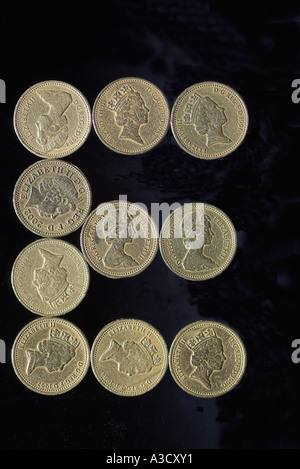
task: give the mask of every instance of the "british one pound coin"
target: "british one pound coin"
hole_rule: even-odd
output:
[[[92,112],[93,125],[96,133],[102,143],[115,152],[122,154],[133,155],[144,153],[154,148],[164,137],[169,127],[169,118],[170,112],[168,103],[162,91],[154,84],[144,79],[133,77],[126,77],[114,81],[107,85],[98,95],[95,101]]]
[[[171,374],[178,386],[188,393],[194,396],[204,398],[213,398],[224,394],[230,391],[239,384],[244,374],[246,367],[246,351],[243,342],[238,334],[231,328],[224,324],[213,321],[198,321],[184,327],[175,337],[171,345],[169,355],[169,366]]]
[[[235,228],[229,217],[221,209],[206,203],[185,203],[177,208],[166,218],[161,229],[159,242],[160,252],[165,263],[172,272],[183,278],[194,281],[198,281],[210,279],[215,277],[224,271],[229,265],[233,259],[236,251],[237,239]]]
[[[75,166],[63,160],[42,160],[33,164],[24,171],[19,177],[14,188],[13,201],[15,211],[19,219],[25,227],[37,235],[43,237],[59,237],[68,235],[79,228],[83,223],[90,211],[92,201],[92,197],[90,185],[85,175]]]
[[[11,278],[13,290],[20,303],[30,311],[41,316],[60,316],[69,312],[77,307],[85,297],[89,286],[89,267],[79,249],[68,242],[58,239],[40,239],[28,245],[21,251],[15,260],[12,269]]]
[[[234,151],[242,142],[245,138],[248,126],[248,114],[246,106],[240,95],[233,89],[227,85],[216,82],[202,82],[189,87],[178,96],[173,106],[171,116],[171,124],[172,132],[177,143],[185,152],[195,157],[209,160],[223,157]]]
[[[133,319],[119,319],[108,324],[100,331],[94,341],[91,351],[91,366],[95,376],[102,386],[112,393],[123,396],[135,396],[143,394],[153,389],[162,379],[168,367],[168,350],[165,341],[159,332],[151,325],[144,321]]]
[[[77,386],[82,380],[88,371],[90,364],[90,350],[88,342],[81,330],[74,324],[61,318],[39,318],[30,322],[20,331],[15,340],[12,349],[12,365],[17,376],[24,385],[31,390],[37,393],[45,395],[58,395],[71,390]]]
[[[116,279],[135,276],[145,270],[154,259],[158,249],[158,231],[155,223],[151,216],[145,208],[139,205],[123,200],[117,200],[110,202],[100,204],[87,218],[82,228],[80,241],[82,251],[87,261],[92,268],[99,273],[107,277]]]
[[[87,100],[80,91],[70,84],[60,81],[51,80],[38,83],[32,86],[24,92],[17,102],[14,113],[13,121],[16,134],[20,141],[27,150],[36,155],[43,158],[61,158],[71,154],[81,147],[86,140],[90,132],[92,124],[90,107]]]

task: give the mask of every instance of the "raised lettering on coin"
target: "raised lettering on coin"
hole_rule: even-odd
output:
[[[246,353],[244,345],[240,337],[236,332],[226,325],[218,322],[210,321],[199,321],[188,325],[179,332],[174,339],[171,345],[169,356],[169,365],[171,373],[175,381],[182,389],[188,393],[198,397],[216,397],[232,390],[241,380],[245,371],[246,363]]]
[[[102,386],[113,393],[124,396],[134,396],[146,393],[155,387],[162,379],[166,371],[168,364],[168,354],[167,347],[163,338],[159,332],[152,326],[144,321],[133,319],[121,319],[112,322],[105,326],[99,333],[95,339],[92,347],[91,356],[91,364],[95,376]]]
[[[143,79],[131,77],[116,80],[109,84],[100,92],[95,101],[92,112],[94,129],[100,140],[109,148],[117,153],[133,155],[145,153],[155,147],[164,137],[169,127],[169,107],[166,99],[162,92],[153,84]]]
[[[86,374],[90,364],[90,352],[87,340],[81,330],[76,326],[70,322],[60,318],[40,318],[32,321],[21,330],[15,339],[12,350],[12,361],[13,367],[20,381],[31,390],[40,394],[49,395],[56,395],[64,393],[72,389],[80,383]]]

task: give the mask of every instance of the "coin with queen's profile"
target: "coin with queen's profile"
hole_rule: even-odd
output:
[[[109,278],[118,279],[135,276],[143,272],[151,263],[155,258],[158,248],[158,231],[155,222],[144,206],[121,199],[100,204],[93,210],[87,218],[81,230],[80,242],[82,251],[89,265],[97,272]]]
[[[95,131],[102,143],[112,150],[120,154],[135,155],[144,153],[155,147],[164,137],[169,127],[169,116],[170,112],[167,100],[161,90],[155,85],[147,80],[135,77],[124,77],[116,80],[108,84],[105,88],[101,90],[96,99],[92,111],[92,118]]]
[[[197,397],[208,398],[216,397],[227,393],[235,388],[240,382],[245,372],[246,366],[246,350],[243,341],[237,332],[227,325],[216,321],[201,320],[187,325],[182,329],[178,333],[173,340],[169,352],[169,366],[171,374],[179,387],[189,394]]]
[[[11,280],[14,293],[22,305],[30,311],[38,315],[51,317],[60,316],[69,312],[76,308],[82,301],[85,297],[89,286],[89,268],[81,252],[69,242],[58,239],[49,239],[43,238],[33,242],[26,246],[18,255],[13,265],[11,275]]]
[[[86,177],[81,170],[74,165],[64,160],[42,160],[31,165],[23,171],[16,182],[13,194],[13,203],[16,214],[23,225],[38,236],[47,237],[61,237],[70,234],[79,228],[83,223],[90,211],[92,201],[92,197],[90,185]]]
[[[27,89],[20,97],[15,107],[13,121],[15,132],[20,141],[25,148],[32,153],[42,158],[51,159],[56,159],[64,157],[73,153],[81,147],[86,140],[90,132],[92,124],[91,119],[91,110],[88,102],[81,92],[72,85],[62,81],[56,80],[50,80],[38,83]]]
[[[185,152],[197,158],[210,160],[223,157],[233,152],[243,141],[246,135],[248,124],[248,112],[245,103],[240,95],[233,89],[227,85],[216,82],[202,82],[193,85],[184,90],[177,98],[173,106],[171,114],[171,126],[172,132],[177,143]]]
[[[219,208],[207,203],[193,202],[195,203],[186,203],[176,209],[166,218],[160,231],[159,246],[162,257],[165,263],[172,272],[185,279],[195,281],[199,281],[211,279],[219,275],[228,268],[235,255],[237,244],[237,237],[235,228],[229,217]]]
[[[138,319],[126,318],[113,321],[102,328],[94,340],[91,350],[91,363],[92,369],[96,378],[103,387],[112,393],[123,396],[135,396],[143,394],[153,389],[162,379],[166,372],[168,365],[168,351],[166,343],[158,330],[148,323]]]
[[[18,334],[14,342],[12,349],[12,363],[14,371],[21,382],[32,391],[41,394],[50,396],[62,394],[73,389],[83,380],[90,366],[90,350],[88,342],[82,331],[74,324],[61,318],[38,318],[25,325]]]

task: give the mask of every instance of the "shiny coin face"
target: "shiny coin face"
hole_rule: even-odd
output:
[[[180,94],[176,100],[172,109],[171,120],[171,126],[174,137],[179,146],[186,152],[195,157],[209,160],[223,157],[234,151],[244,140],[248,126],[248,114],[246,106],[239,94],[234,90],[226,85],[215,82],[204,82],[194,85],[188,88]]]
[[[151,390],[161,381],[168,367],[168,351],[164,340],[158,331],[152,326],[144,321],[132,319],[121,319],[110,323],[101,330],[94,341],[91,352],[91,363],[92,369],[97,379],[104,388],[115,394],[125,396],[135,396],[143,394]]]
[[[82,228],[81,235],[81,248],[87,261],[94,270],[103,275],[115,279],[135,276],[145,270],[154,259],[158,249],[158,232],[155,224],[147,210],[139,205],[120,200],[101,204],[89,215]]]
[[[163,224],[160,234],[160,250],[162,257],[166,264],[174,273],[183,278],[195,281],[210,279],[222,273],[229,265],[233,259],[236,251],[237,238],[235,229],[230,219],[223,211],[216,207],[205,203],[186,203],[172,212],[167,218]]]
[[[246,353],[244,345],[238,334],[226,325],[212,321],[199,321],[188,325],[178,333],[171,344],[169,356],[169,367],[172,375],[176,383],[185,391],[194,396],[206,398],[216,397],[231,391],[240,381],[244,375],[246,364]]]
[[[31,390],[37,393],[45,395],[56,395],[64,393],[71,390],[80,383],[86,374],[90,364],[90,351],[88,342],[81,330],[75,325],[61,318],[39,318],[32,321],[23,328],[16,337],[12,350],[12,363],[16,374],[20,381]]]
[[[90,185],[84,174],[75,166],[62,160],[42,160],[33,164],[22,173],[16,183],[13,196],[13,201],[16,214],[25,227],[37,235],[43,237],[58,237],[65,236],[78,229],[83,223],[90,211],[92,198]]]
[[[102,143],[115,152],[123,154],[134,155],[144,153],[154,148],[164,137],[169,127],[169,115],[170,113],[168,103],[162,92],[153,84],[143,79],[133,77],[119,79],[107,85],[98,95],[93,106],[92,117],[95,131]]]
[[[46,316],[60,316],[76,308],[84,298],[87,292],[89,284],[89,268],[80,251],[74,246],[68,242],[57,239],[40,239],[30,244],[22,250],[15,260],[12,270],[11,277],[13,289],[19,301],[29,310],[37,315]]]
[[[20,141],[28,151],[42,158],[61,158],[71,154],[81,147],[86,140],[90,132],[92,124],[91,117],[91,112],[89,104],[81,92],[71,85],[64,82],[51,80],[38,83],[26,90],[17,102],[14,113],[14,125],[15,131]]]

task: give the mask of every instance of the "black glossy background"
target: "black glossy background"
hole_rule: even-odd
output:
[[[80,2],[43,3],[37,8],[26,4],[1,17],[1,77],[7,84],[7,104],[0,104],[1,238],[1,291],[0,336],[7,345],[7,362],[0,365],[1,449],[103,449],[107,452],[129,450],[134,454],[143,449],[201,450],[214,449],[299,449],[300,389],[300,366],[292,362],[292,340],[300,338],[299,283],[299,215],[300,107],[291,100],[293,80],[300,77],[300,9],[295,2],[261,2],[259,9],[250,2],[205,2],[193,0],[88,1]],[[100,90],[112,80],[126,76],[138,76],[153,81],[165,94],[171,107],[178,94],[192,84],[207,80],[219,81],[235,88],[245,100],[249,113],[249,129],[243,144],[232,154],[215,161],[199,160],[184,153],[176,144],[170,131],[159,146],[142,156],[122,156],[109,151],[98,139],[93,129],[86,143],[66,160],[78,166],[91,182],[94,206],[126,194],[131,202],[150,203],[203,201],[219,206],[234,222],[238,236],[238,249],[234,261],[221,276],[205,282],[189,282],[174,276],[164,264],[159,253],[150,267],[138,276],[120,280],[108,279],[91,270],[91,282],[87,296],[78,308],[64,317],[81,327],[91,344],[101,327],[118,317],[135,317],[148,321],[161,332],[169,347],[176,333],[188,323],[201,319],[211,319],[227,323],[240,334],[246,346],[248,357],[247,371],[241,384],[228,394],[214,399],[199,399],[186,394],[176,385],[168,371],[161,383],[149,393],[135,398],[121,398],[100,387],[91,370],[77,388],[61,396],[46,397],[33,393],[18,381],[11,366],[10,353],[15,336],[24,325],[36,317],[19,304],[10,286],[10,268],[18,252],[37,238],[20,224],[13,210],[12,195],[15,182],[23,170],[39,159],[23,148],[14,133],[12,118],[14,107],[21,94],[31,85],[47,79],[57,79],[71,83],[84,93],[91,106]],[[80,247],[78,231],[65,239]]]

